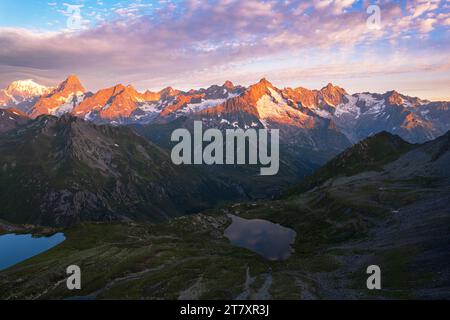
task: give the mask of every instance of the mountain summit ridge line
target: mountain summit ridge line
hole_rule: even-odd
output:
[[[165,123],[184,117],[211,122],[212,126],[235,128],[266,127],[285,127],[285,131],[296,130],[313,130],[319,128],[334,128],[342,133],[353,143],[378,132],[387,131],[399,135],[410,142],[424,142],[442,135],[450,129],[450,101],[434,102],[404,95],[394,90],[382,94],[369,92],[350,94],[344,89],[331,83],[318,90],[312,90],[301,87],[280,89],[264,78],[249,87],[240,86],[227,81],[222,85],[213,85],[208,88],[194,89],[183,91],[168,87],[157,92],[147,91],[139,92],[131,85],[119,84],[93,93],[86,90],[76,75],[71,75],[58,86],[48,88],[40,85],[31,80],[13,82],[10,86],[0,92],[0,109],[16,108],[32,119],[45,114],[59,116],[67,113],[97,123],[119,125]]]

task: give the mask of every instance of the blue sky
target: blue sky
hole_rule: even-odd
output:
[[[6,86],[10,81],[27,78],[32,78],[44,84],[55,85],[71,73],[77,74],[88,89],[94,90],[119,83],[135,85],[139,89],[159,89],[168,85],[184,89],[197,88],[229,80],[248,86],[264,76],[279,86],[319,88],[331,81],[352,93],[364,91],[383,92],[394,89],[407,94],[435,100],[450,100],[450,3],[445,0],[309,0],[117,0],[67,0],[63,1],[23,0],[0,0],[0,87]],[[81,24],[75,29],[69,20],[68,5],[80,5]],[[372,16],[365,11],[370,5],[377,5],[380,20],[367,23]]]
[[[28,0],[0,0],[0,27],[16,27],[40,30],[57,31],[66,28],[68,5],[81,5],[81,14],[84,19],[89,20],[89,26],[94,27],[103,20],[108,21],[118,17],[117,10],[128,8],[134,4],[140,4],[145,5],[139,10],[143,13],[148,14],[153,14],[154,9],[163,7],[166,1],[150,0],[137,1],[131,0],[112,1],[110,0],[68,0],[64,1]]]

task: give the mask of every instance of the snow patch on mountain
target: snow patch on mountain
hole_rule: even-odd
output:
[[[286,116],[285,105],[281,103],[275,99],[271,96],[267,95],[262,96],[257,103],[257,109],[259,114],[262,119],[281,118],[285,116]]]
[[[357,119],[361,116],[361,111],[359,107],[357,106],[358,98],[350,95],[349,95],[344,96],[348,99],[348,103],[338,105],[335,110],[334,115],[334,116],[339,118],[340,117],[344,115],[349,115],[354,118]]]
[[[139,106],[139,109],[146,113],[151,113],[149,114],[157,113],[159,114],[162,110],[162,108],[160,104],[156,103],[146,103]]]
[[[7,88],[6,91],[12,95],[21,93],[30,97],[31,96],[38,96],[42,95],[46,93],[51,89],[47,87],[39,84],[35,82],[31,79],[26,79],[28,80],[21,80],[12,82]]]
[[[77,104],[81,103],[85,98],[85,94],[82,92],[77,92],[76,94],[72,94],[67,97],[63,99],[59,99],[62,103],[61,105],[56,108],[49,110],[50,114],[54,115],[59,117],[67,113],[71,113]]]
[[[187,113],[192,113],[199,112],[205,109],[217,106],[225,102],[228,99],[211,99],[209,100],[203,100],[199,103],[189,104],[182,110]]]

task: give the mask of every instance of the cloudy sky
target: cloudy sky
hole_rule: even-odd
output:
[[[139,89],[159,89],[169,85],[182,89],[197,88],[229,80],[246,86],[265,76],[277,86],[320,88],[330,82],[340,85],[352,93],[365,91],[382,92],[394,89],[406,94],[434,100],[450,100],[450,2],[446,0],[370,0],[244,0],[96,0],[34,1],[0,0],[0,88],[14,80],[31,78],[46,85],[55,85],[71,73],[77,74],[88,89],[92,91],[119,83],[132,84]]]

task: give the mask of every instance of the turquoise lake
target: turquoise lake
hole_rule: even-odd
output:
[[[8,234],[0,236],[0,271],[4,270],[23,261],[46,251],[56,246],[64,241],[65,237],[63,233],[58,233],[48,237],[34,237],[30,234],[21,235],[13,234]]]

